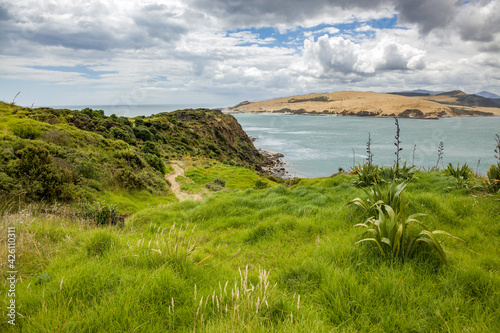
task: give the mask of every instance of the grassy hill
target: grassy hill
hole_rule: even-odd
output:
[[[499,331],[500,323],[497,310],[500,305],[500,203],[494,197],[471,197],[466,189],[456,189],[456,180],[439,172],[420,172],[408,185],[404,198],[410,213],[426,213],[420,219],[430,230],[443,229],[464,241],[449,239],[442,245],[448,253],[448,264],[441,264],[437,258],[425,251],[410,260],[385,259],[369,244],[352,245],[361,237],[352,225],[367,219],[362,211],[345,203],[356,197],[367,198],[363,191],[351,184],[356,177],[343,174],[334,177],[304,180],[290,187],[280,185],[261,190],[249,189],[216,192],[202,202],[188,201],[146,208],[127,219],[125,227],[99,226],[86,220],[66,215],[63,208],[56,208],[49,215],[34,208],[17,213],[5,213],[1,218],[1,238],[4,245],[8,227],[16,227],[16,264],[19,279],[16,286],[17,319],[15,328],[4,321],[0,324],[2,331],[31,332],[122,332],[126,331],[147,332],[305,332],[359,331],[382,332],[411,331],[418,332]],[[0,290],[5,296],[9,284],[3,283]],[[1,256],[7,258],[6,248],[2,247]],[[2,260],[2,272],[7,263]],[[197,172],[190,174],[196,180]]]
[[[329,115],[384,117],[429,118],[455,116],[483,116],[500,115],[500,107],[495,102],[479,96],[462,94],[467,96],[452,94],[445,94],[428,96],[416,94],[411,96],[407,94],[402,95],[352,91],[340,91],[330,93],[302,95],[257,102],[243,102],[231,108],[231,112],[258,113],[262,112],[277,113]]]

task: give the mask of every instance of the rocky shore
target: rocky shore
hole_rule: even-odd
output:
[[[290,179],[291,177],[285,169],[284,167],[286,163],[281,160],[284,156],[284,154],[271,152],[260,149],[258,149],[259,153],[265,157],[265,161],[261,168],[261,172],[267,173],[271,176],[280,178],[285,179]]]

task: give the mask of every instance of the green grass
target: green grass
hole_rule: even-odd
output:
[[[16,226],[19,280],[16,287],[17,320],[15,328],[2,321],[0,331],[35,332],[194,332],[360,332],[458,332],[462,331],[495,332],[500,330],[498,311],[500,304],[500,204],[494,197],[472,197],[464,190],[447,190],[454,180],[438,172],[420,173],[407,187],[405,194],[409,213],[426,213],[421,219],[431,229],[446,230],[466,242],[444,242],[443,248],[449,252],[447,265],[423,256],[402,263],[383,259],[371,248],[362,244],[352,247],[361,235],[350,227],[364,219],[362,211],[345,204],[357,196],[366,199],[363,191],[352,186],[354,176],[342,175],[331,178],[305,179],[291,188],[280,185],[265,189],[213,193],[202,202],[189,202],[144,206],[149,199],[140,193],[116,194],[113,204],[123,204],[136,214],[127,218],[125,228],[109,226],[99,227],[73,217],[42,214],[35,210],[1,216],[0,241],[5,244],[7,226]],[[223,178],[236,170],[228,168],[221,171],[198,168],[191,176],[199,175],[199,183],[218,177],[231,184],[231,178]],[[6,259],[6,248],[2,246],[0,255]],[[5,294],[8,286],[4,282],[0,291]],[[201,170],[212,170],[205,176]]]
[[[153,196],[150,192],[143,190],[119,190],[112,192],[108,191],[102,194],[98,199],[101,202],[114,205],[122,214],[128,214],[135,213],[150,207],[165,205],[178,201],[174,194],[170,194],[163,196]]]
[[[186,177],[178,179],[182,182],[181,189],[192,192],[196,192],[204,188],[205,184],[212,182],[217,178],[221,179],[225,181],[225,188],[232,190],[236,189],[243,190],[254,188],[258,179],[265,183],[269,187],[276,186],[276,183],[255,173],[254,171],[242,167],[227,165],[213,160],[201,159],[197,159],[189,162],[189,169],[186,173]]]

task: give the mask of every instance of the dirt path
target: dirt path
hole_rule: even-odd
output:
[[[190,200],[202,201],[204,199],[198,194],[191,194],[181,190],[181,184],[175,178],[179,176],[184,176],[184,169],[177,164],[171,164],[171,166],[174,170],[174,172],[169,174],[165,176],[167,180],[171,183],[171,190],[176,196],[180,202]]]

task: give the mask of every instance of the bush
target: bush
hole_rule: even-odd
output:
[[[165,167],[164,163],[161,158],[155,155],[151,154],[147,153],[149,154],[146,154],[146,160],[149,165],[155,169],[163,174],[165,174]]]
[[[30,123],[26,124],[20,125],[12,128],[12,132],[19,137],[25,139],[33,140],[39,137],[41,133],[41,130],[37,127]]]
[[[383,179],[391,181],[392,180],[409,180],[414,177],[417,172],[416,166],[410,165],[410,166],[405,162],[400,165],[398,169],[394,166],[385,166],[380,169],[380,175]]]
[[[361,227],[367,230],[362,234],[367,236],[354,244],[370,242],[375,244],[382,257],[399,259],[403,261],[414,256],[418,251],[430,249],[435,250],[443,263],[447,261],[446,255],[441,245],[444,241],[440,241],[435,237],[438,235],[444,235],[450,238],[457,238],[444,231],[438,230],[430,231],[419,221],[415,218],[419,216],[424,216],[424,214],[414,214],[406,218],[403,212],[396,213],[389,204],[377,207],[378,213],[378,218],[371,217],[363,223],[356,224],[354,227]],[[411,230],[417,226],[424,228],[417,234]]]
[[[490,166],[487,171],[488,182],[488,186],[491,191],[496,192],[500,190],[500,162],[499,164],[493,165]]]
[[[136,138],[143,141],[150,141],[154,140],[154,135],[149,131],[147,127],[143,126],[133,127],[133,131]]]
[[[466,164],[465,164],[461,167],[460,168],[460,163],[458,163],[456,168],[451,164],[453,163],[449,163],[447,167],[447,168],[444,169],[444,171],[447,175],[452,176],[458,179],[468,180],[473,178],[473,170]]]
[[[222,186],[214,182],[210,182],[206,184],[205,187],[206,188],[212,191],[220,191],[224,189]]]
[[[146,141],[143,146],[143,149],[144,153],[149,154],[155,155],[159,157],[160,155],[159,149],[155,143],[151,141]]]
[[[132,136],[132,133],[126,131],[120,128],[116,127],[112,127],[110,131],[110,133],[113,138],[122,140],[130,144],[134,143],[134,140]]]
[[[94,204],[84,204],[80,206],[79,210],[79,214],[81,218],[95,222],[98,225],[105,225],[116,224],[121,218],[118,212],[113,205],[102,205],[98,202]]]
[[[219,178],[215,178],[213,182],[216,184],[220,185],[221,187],[225,187],[226,183],[225,181]]]
[[[404,206],[402,196],[408,183],[399,183],[393,182],[385,187],[380,187],[379,184],[368,190],[363,189],[368,198],[364,200],[360,198],[356,198],[347,203],[350,205],[354,205],[361,208],[369,216],[375,216],[381,206],[387,205],[393,208],[397,212],[404,210]]]
[[[139,190],[148,188],[147,183],[136,173],[128,169],[120,169],[116,172],[115,176],[115,180],[119,183],[122,188],[131,189],[139,189]]]
[[[30,145],[18,152],[20,156],[18,164],[18,173],[19,181],[22,185],[25,191],[27,198],[35,200],[40,199],[47,199],[52,200],[58,198],[60,193],[60,187],[62,184],[62,175],[56,166],[48,150],[42,147],[34,146]]]
[[[256,180],[254,187],[256,189],[263,189],[267,188],[268,184],[262,180],[261,179],[257,179],[259,180]]]
[[[364,163],[364,164],[354,168],[355,169],[351,169],[351,173],[357,176],[358,179],[354,183],[356,186],[363,187],[372,185],[380,182],[380,171],[379,167],[375,164],[368,163]]]

